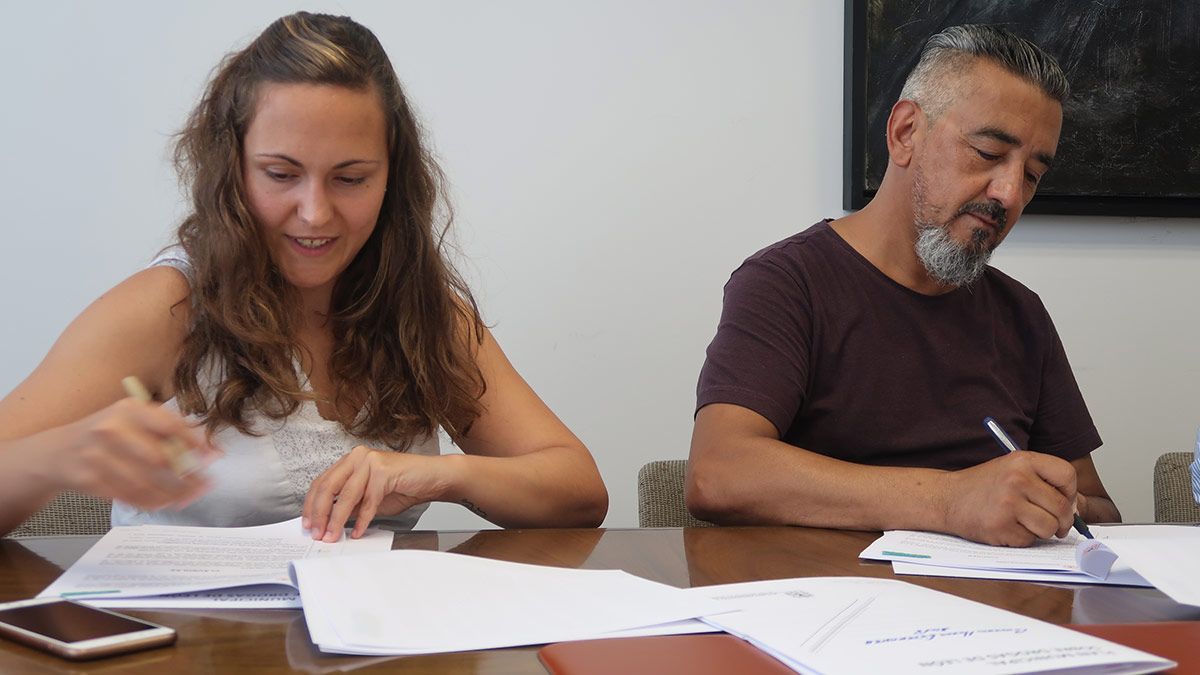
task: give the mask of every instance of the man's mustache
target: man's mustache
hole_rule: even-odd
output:
[[[1007,224],[1007,218],[1006,211],[998,202],[968,202],[955,214],[955,218],[970,213],[985,216],[994,222],[1000,232],[1005,231]]]

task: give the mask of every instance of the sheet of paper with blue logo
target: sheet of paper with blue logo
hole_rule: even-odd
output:
[[[336,543],[315,542],[296,519],[273,524],[231,528],[143,525],[114,527],[37,597],[65,597],[104,607],[131,608],[300,608],[301,598],[290,577],[289,564],[294,559],[339,556],[390,550],[394,533],[370,528],[360,540],[343,537]]]
[[[1104,544],[1131,530],[1127,528],[1092,526],[1096,540],[1085,539],[1073,531],[1061,539],[1039,540],[1029,547],[1015,548],[981,544],[950,535],[926,532],[901,530],[887,532],[859,554],[862,559],[892,561],[894,573],[905,574],[1073,583],[1150,586],[1149,582]]]
[[[761,599],[741,611],[703,617],[706,622],[751,642],[801,673],[832,675],[855,673],[990,675],[1014,673],[1150,673],[1176,665],[1169,660],[1024,616],[896,580],[846,577],[777,580],[691,590],[756,595]]]

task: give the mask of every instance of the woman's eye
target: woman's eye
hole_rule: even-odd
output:
[[[335,179],[343,185],[352,186],[356,186],[365,183],[366,179],[365,177],[340,177]]]
[[[284,172],[274,171],[269,169],[264,171],[267,176],[273,180],[282,182],[287,180],[293,177],[292,174]]]

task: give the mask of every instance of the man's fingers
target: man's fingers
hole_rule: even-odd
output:
[[[1013,514],[1019,524],[1038,538],[1048,538],[1056,535],[1061,536],[1071,527],[1073,514],[1072,507],[1075,497],[1075,471],[1071,464],[1059,458],[1034,452],[1025,451],[1011,455],[1012,461],[1009,465],[1014,471],[1008,483],[1010,489],[1015,491],[1016,507]]]
[[[1068,499],[1061,491],[1050,484],[1038,481],[1031,484],[1025,496],[1031,504],[1042,510],[1055,519],[1056,523],[1055,529],[1056,533],[1070,528],[1073,520],[1073,500]]]
[[[1017,510],[1016,519],[1021,526],[1037,538],[1049,538],[1057,532],[1060,526],[1060,520],[1056,515],[1033,503],[1028,502]]]
[[[1026,453],[1032,461],[1029,464],[1040,478],[1063,494],[1066,499],[1074,501],[1077,491],[1077,475],[1075,469],[1070,463],[1060,458],[1039,453],[1030,452]]]
[[[1076,480],[1074,466],[1060,458],[1031,451],[1022,451],[1009,454],[973,468],[964,470],[963,475],[967,480],[959,490],[960,496],[968,499],[961,504],[967,516],[959,530],[970,538],[1010,546],[1028,546],[1036,539],[1064,535],[1072,525],[1073,517],[1072,507],[1076,498]]]

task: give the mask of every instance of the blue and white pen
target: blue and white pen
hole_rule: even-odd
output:
[[[997,441],[1008,453],[1017,452],[1019,449],[1014,442],[992,417],[986,417],[983,422],[985,426]],[[1073,526],[1081,535],[1088,539],[1094,539],[1087,526],[1077,512],[1074,515]]]

